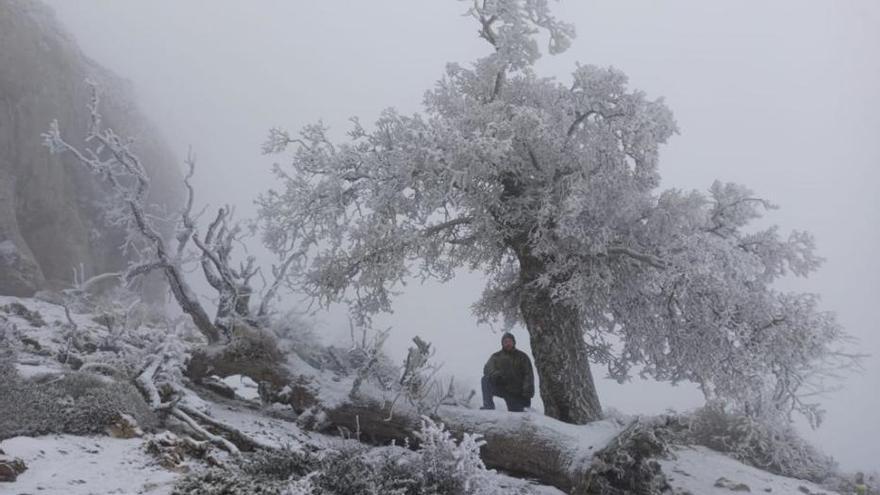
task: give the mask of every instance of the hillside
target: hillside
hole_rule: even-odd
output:
[[[485,435],[483,450],[486,466],[475,457],[481,442],[467,435],[459,443],[439,426],[425,419],[411,440],[410,450],[380,442],[369,444],[356,441],[362,434],[315,420],[315,410],[297,414],[291,404],[267,403],[257,383],[241,376],[219,377],[197,384],[182,375],[168,381],[180,384],[178,408],[200,412],[195,428],[162,409],[150,411],[143,399],[119,391],[132,391],[147,362],[158,356],[166,363],[190,354],[201,344],[185,324],[169,329],[166,322],[132,310],[122,313],[103,302],[67,316],[62,306],[36,299],[0,297],[0,347],[4,377],[0,383],[0,474],[8,477],[2,486],[3,493],[256,493],[254,485],[268,493],[369,493],[365,485],[351,484],[378,476],[399,481],[400,493],[565,493],[559,489],[492,471],[492,449],[499,432],[528,432],[515,439],[523,450],[508,454],[529,463],[527,449],[543,436],[548,445],[568,442],[569,469],[590,473],[588,485],[571,489],[571,493],[662,493],[721,494],[735,492],[822,494],[835,493],[810,482],[763,472],[705,447],[671,442],[657,458],[632,460],[652,448],[641,441],[639,425],[658,425],[658,418],[611,418],[585,426],[566,425],[535,413],[513,414],[502,411],[478,411],[461,406],[443,405],[434,417],[465,425]],[[336,371],[334,385],[314,392],[328,411],[344,400],[353,379]],[[618,484],[640,478],[656,491],[629,491]],[[13,458],[24,462],[25,470],[9,481]],[[302,370],[307,365],[295,355],[288,357],[288,366]],[[434,484],[437,491],[425,491],[425,478],[446,484]],[[315,380],[330,371],[313,369]],[[236,447],[226,447],[218,437],[228,438]],[[397,414],[406,415],[405,406]]]

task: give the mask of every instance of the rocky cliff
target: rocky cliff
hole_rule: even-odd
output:
[[[32,0],[0,0],[0,294],[26,296],[42,288],[62,286],[71,280],[73,267],[83,265],[87,275],[119,269],[125,262],[119,248],[122,233],[106,226],[101,214],[102,188],[68,156],[52,156],[42,144],[41,137],[53,119],[58,119],[63,134],[71,143],[81,143],[88,124],[88,79],[99,84],[102,94],[102,111],[105,123],[122,135],[133,136],[136,140],[135,148],[152,177],[153,202],[174,207],[182,196],[181,176],[176,159],[163,143],[157,130],[150,125],[134,105],[131,85],[87,58],[60,25],[49,8]]]

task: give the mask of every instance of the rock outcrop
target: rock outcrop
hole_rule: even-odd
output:
[[[63,135],[73,143],[81,143],[88,125],[89,79],[101,87],[104,122],[122,135],[133,136],[136,140],[135,148],[152,177],[152,202],[175,208],[183,196],[181,176],[176,159],[163,143],[158,133],[139,112],[133,103],[133,92],[129,84],[84,56],[71,36],[64,31],[49,8],[33,0],[3,0],[0,4],[0,294],[28,296],[41,289],[62,286],[71,281],[73,267],[84,266],[87,275],[117,270],[125,261],[119,249],[123,233],[109,227],[102,215],[104,194],[100,185],[67,156],[52,156],[42,144],[41,134],[47,130],[51,121],[57,118]]]

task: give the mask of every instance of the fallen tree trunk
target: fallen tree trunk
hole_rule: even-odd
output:
[[[605,420],[583,425],[573,425],[561,422],[538,413],[512,413],[497,410],[487,411],[442,405],[434,416],[457,436],[467,433],[479,433],[486,443],[481,450],[481,456],[487,467],[500,470],[519,477],[532,478],[570,493],[582,493],[574,490],[587,485],[593,455],[610,443],[625,427],[614,420]],[[400,444],[406,439],[414,443],[413,433],[420,427],[420,417],[412,411],[399,411],[389,420],[387,406],[378,401],[360,399],[344,403],[325,411],[328,421],[327,430],[342,428],[351,432],[358,432],[360,440],[383,444],[393,440]]]
[[[627,427],[617,420],[604,420],[582,425],[565,423],[535,412],[515,413],[499,410],[477,410],[454,406],[440,406],[431,415],[433,420],[442,422],[454,435],[460,437],[465,433],[479,433],[485,442],[480,454],[487,467],[556,487],[568,493],[592,494],[594,455],[611,444]],[[388,394],[371,385],[362,387],[353,397],[350,391],[354,385],[354,377],[340,377],[318,370],[291,355],[287,363],[271,366],[252,377],[272,389],[268,399],[289,404],[299,415],[302,423],[317,431],[342,435],[376,445],[386,445],[390,443],[417,445],[415,434],[421,428],[421,415],[415,407],[402,400],[393,406]],[[248,374],[246,369],[223,353],[203,353],[199,358],[199,366],[189,368],[195,375],[214,374]],[[286,383],[281,387],[281,376]]]
[[[615,420],[603,420],[584,425],[568,424],[535,412],[515,413],[499,410],[478,410],[446,405],[437,408],[431,415],[432,419],[442,422],[448,430],[460,438],[465,433],[481,434],[485,442],[480,455],[487,467],[554,486],[569,493],[589,493],[586,489],[590,484],[591,468],[594,455],[607,446],[625,429],[625,425]],[[288,368],[290,376],[298,377],[296,391],[278,396],[296,410],[321,419],[311,422],[317,430],[329,433],[338,433],[377,445],[387,445],[393,441],[400,445],[407,441],[413,446],[418,444],[414,434],[421,428],[421,413],[406,401],[392,401],[385,392],[372,386],[362,386],[356,396],[348,393],[353,385],[352,377],[341,379],[315,369],[298,360]]]

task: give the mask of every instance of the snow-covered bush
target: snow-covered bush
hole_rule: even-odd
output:
[[[364,494],[387,495],[488,495],[496,493],[494,484],[491,479],[492,473],[486,469],[479,457],[479,439],[467,434],[460,444],[442,426],[426,419],[421,430],[417,435],[421,443],[416,452],[401,448],[370,449],[363,446],[348,447],[338,451],[325,454],[312,481],[319,495],[360,495]]]
[[[281,490],[281,495],[314,495],[316,488],[311,480],[319,473],[313,472],[308,475],[303,477],[298,480],[291,481]]]
[[[676,418],[659,417],[645,419],[639,418],[629,421],[629,425],[610,442],[592,457],[589,474],[573,492],[594,495],[637,493],[641,495],[657,495],[667,493],[668,484],[657,458],[665,456],[668,452],[669,444],[681,427]]]
[[[324,495],[346,495],[365,494],[376,495],[383,494],[402,495],[409,492],[397,490],[392,488],[396,483],[395,479],[382,476],[381,469],[369,459],[366,447],[349,447],[340,451],[330,453],[323,458],[320,467],[320,471],[314,479],[314,483],[317,487],[317,493]]]
[[[213,468],[185,476],[178,481],[172,491],[172,495],[248,495],[252,494],[269,495],[280,495],[281,491],[280,483],[276,482],[268,483],[257,481],[237,471],[223,468]]]
[[[127,414],[133,417],[141,428],[153,428],[157,421],[154,414],[143,399],[139,391],[129,383],[112,381],[108,382],[85,373],[74,373],[57,382],[55,393],[73,398],[74,402],[73,414],[69,415],[65,430],[71,433],[95,433],[104,431],[106,427],[117,419],[120,414]],[[72,387],[79,391],[79,395],[73,395]]]
[[[283,449],[275,451],[258,451],[243,458],[240,464],[221,469],[215,468],[190,474],[180,479],[175,486],[173,494],[178,495],[248,495],[253,494],[276,495],[310,495],[316,492],[311,482],[314,476],[313,471],[318,462],[314,455],[294,450]]]
[[[45,377],[41,380],[26,380],[20,377],[10,363],[0,363],[0,419],[0,439],[23,435],[35,435],[51,433],[65,433],[78,434],[101,433],[122,414],[127,414],[134,418],[142,428],[152,428],[156,423],[156,418],[135,387],[127,383],[117,382],[86,373],[73,373],[59,377]]]
[[[755,418],[742,414],[728,412],[721,405],[710,404],[694,412],[688,422],[688,440],[728,454],[743,462],[776,474],[820,482],[836,470],[836,463],[831,457],[824,454],[800,437],[792,425],[786,419],[773,417],[763,418]]]
[[[22,304],[17,302],[12,302],[0,307],[0,311],[23,318],[34,327],[43,327],[47,325],[40,312],[35,310],[34,311],[30,310]]]
[[[482,443],[478,436],[466,434],[458,443],[442,425],[424,417],[421,430],[416,435],[420,445],[416,451],[398,447],[374,449],[351,442],[337,450],[328,449],[317,452],[289,450],[259,452],[248,456],[236,467],[222,471],[214,469],[188,475],[177,484],[174,494],[231,495],[256,493],[290,495],[491,495],[511,492],[509,488],[498,489],[493,472],[486,469],[479,456],[479,449]]]
[[[477,434],[465,434],[460,442],[456,442],[442,423],[436,423],[429,418],[423,416],[421,431],[416,434],[419,441],[420,466],[424,479],[425,488],[431,493],[467,494],[488,493],[491,485],[487,470],[479,454],[479,449],[484,443]]]
[[[252,476],[281,480],[286,480],[303,476],[313,471],[317,464],[316,459],[303,451],[287,449],[279,450],[262,450],[255,453],[244,461],[242,467],[243,472]]]
[[[316,489],[313,483],[314,474],[307,475],[300,478],[282,481],[269,479],[257,479],[237,471],[218,468],[212,468],[206,471],[186,476],[179,480],[172,491],[172,495],[315,495],[322,493]]]
[[[278,349],[277,343],[275,337],[268,332],[258,328],[254,328],[247,325],[242,322],[238,322],[233,329],[231,341],[225,346],[224,352],[227,358],[239,361],[257,360],[273,362],[277,362],[281,360],[282,356]]]

